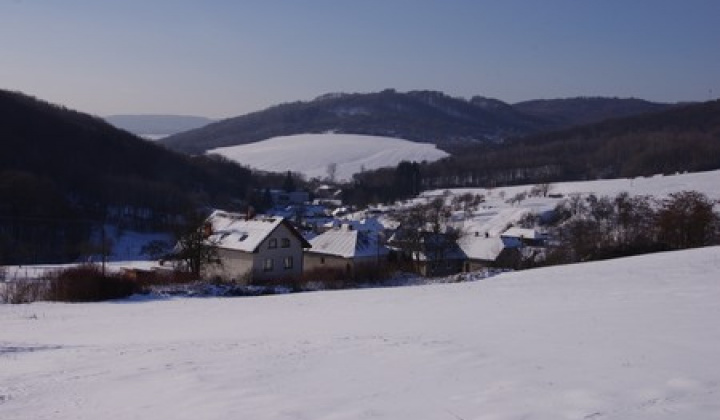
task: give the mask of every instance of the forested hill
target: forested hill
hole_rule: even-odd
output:
[[[716,101],[677,107],[651,114],[611,120],[554,132],[508,140],[501,144],[472,146],[456,150],[453,156],[440,161],[416,166],[413,177],[416,190],[459,187],[491,187],[503,185],[541,183],[576,180],[645,176],[720,169],[720,101]],[[388,187],[388,179],[404,179],[402,168],[371,171],[356,176],[356,183],[346,190],[345,198],[354,203],[361,203],[371,199],[390,201],[403,196],[403,192]]]
[[[324,95],[308,102],[297,102],[278,105],[262,111],[224,120],[198,129],[168,137],[161,142],[173,149],[195,154],[218,147],[250,143],[278,136],[298,134],[331,132],[396,137],[414,141],[441,144],[491,140],[506,136],[536,132],[543,122],[518,113],[508,106],[487,109],[464,100],[453,98],[438,92],[424,91],[401,93],[391,89],[376,93],[364,94],[336,94]]]
[[[462,153],[444,161],[429,165],[424,172],[428,183],[467,185],[483,184],[488,185],[551,181],[644,176],[688,171],[693,172],[720,168],[720,101],[715,101],[678,107],[654,113],[606,121],[559,131],[510,140],[501,146],[467,148]]]
[[[99,118],[53,105],[19,93],[0,90],[0,219],[0,257],[9,255],[5,247],[25,229],[38,229],[41,223],[100,220],[140,227],[160,223],[195,206],[225,202],[244,196],[251,179],[251,171],[230,163],[204,157],[192,158],[169,150],[114,127]],[[47,243],[53,241],[46,236]]]
[[[395,137],[418,142],[434,143],[446,151],[460,145],[497,142],[509,137],[538,133],[588,122],[596,122],[607,118],[632,115],[654,111],[670,106],[631,99],[603,98],[578,98],[570,100],[535,101],[512,105],[494,99],[477,96],[469,100],[452,97],[437,91],[414,91],[403,93],[390,89],[381,92],[361,94],[326,94],[311,101],[282,104],[257,112],[224,120],[193,130],[165,138],[162,143],[173,149],[193,154],[199,154],[214,148],[255,142],[278,136],[332,132],[350,134],[359,134]]]

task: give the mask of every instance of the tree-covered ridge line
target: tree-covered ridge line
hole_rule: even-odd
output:
[[[388,89],[380,92],[331,94],[321,96],[312,101],[285,103],[245,115],[230,118],[193,130],[177,134],[161,140],[168,147],[191,154],[199,154],[211,149],[256,142],[279,136],[327,133],[358,134],[399,138],[412,141],[436,144],[446,151],[454,146],[481,143],[496,143],[510,137],[533,134],[607,119],[658,111],[672,106],[633,99],[605,98],[580,98],[524,102],[513,105],[494,99],[477,96],[469,100],[453,97],[437,91],[419,91],[401,92]]]

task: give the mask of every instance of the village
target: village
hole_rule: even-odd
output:
[[[356,210],[343,205],[331,187],[324,185],[312,193],[317,199],[311,201],[309,192],[272,190],[272,207],[263,214],[255,214],[252,208],[243,213],[214,210],[205,221],[201,229],[206,252],[184,253],[181,245],[175,249],[182,261],[196,260],[190,263],[203,278],[240,285],[291,282],[301,278],[311,278],[315,280],[342,279],[344,283],[382,281],[400,270],[425,277],[436,277],[476,271],[489,268],[517,269],[531,256],[542,253],[548,238],[536,226],[520,225],[523,220],[537,220],[526,215],[539,211],[551,212],[561,195],[550,197],[537,194],[528,201],[533,206],[520,206],[516,197],[507,201],[502,193],[495,197],[466,193],[459,195],[446,191],[439,194],[430,193],[393,206],[376,206],[361,210]],[[178,263],[167,260],[161,267]]]

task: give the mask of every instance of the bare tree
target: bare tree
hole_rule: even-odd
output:
[[[419,204],[395,213],[392,217],[401,224],[391,244],[400,249],[403,253],[411,258],[414,270],[418,271],[420,261],[424,258],[431,265],[445,260],[453,249],[457,247],[457,242],[460,237],[460,231],[450,225],[450,209],[445,206],[444,199],[438,197],[425,204]]]
[[[211,240],[212,227],[209,222],[201,219],[199,215],[192,215],[187,218],[186,223],[179,227],[176,233],[177,241],[174,253],[174,259],[179,262],[182,268],[196,276],[200,276],[204,268],[210,265],[220,264],[216,243]]]
[[[327,178],[329,182],[334,182],[336,181],[337,173],[337,167],[338,167],[337,163],[328,163],[326,171],[327,171]]]
[[[703,194],[696,191],[684,191],[672,194],[662,202],[662,207],[658,213],[658,224],[660,240],[670,247],[677,249],[704,246],[717,241],[717,235],[719,220],[719,216],[712,211],[715,203]]]
[[[531,195],[540,197],[547,197],[553,187],[553,185],[549,183],[540,183],[532,187],[531,191]]]

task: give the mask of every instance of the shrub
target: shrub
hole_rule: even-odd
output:
[[[662,203],[662,207],[659,211],[657,223],[659,231],[659,237],[661,242],[674,249],[679,249],[704,246],[716,243],[716,234],[720,218],[713,211],[715,203],[704,194],[696,191],[682,191],[677,193],[672,193]]]
[[[25,279],[19,279],[9,282],[0,282],[0,303],[16,304],[29,303],[37,301],[42,299],[45,292],[45,283],[40,281]]]
[[[72,302],[88,302],[124,298],[140,291],[139,285],[131,279],[119,274],[111,274],[103,273],[96,265],[82,265],[57,272],[49,276],[47,299],[55,301]]]

